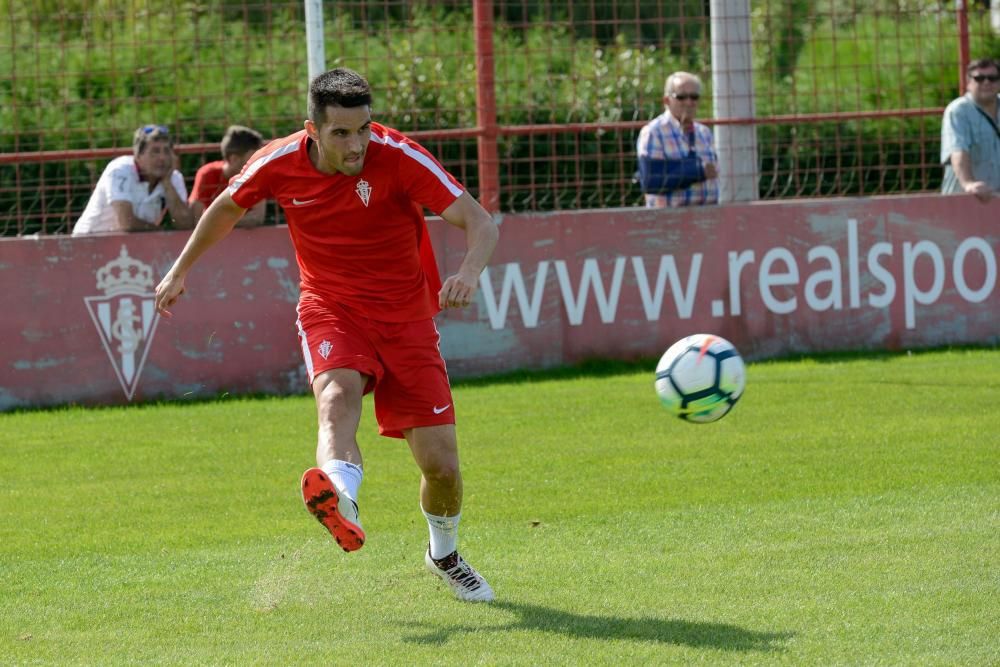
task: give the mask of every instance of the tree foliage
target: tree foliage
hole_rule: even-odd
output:
[[[308,90],[302,3],[247,3],[241,0],[115,2],[111,0],[0,0],[8,48],[0,48],[0,153],[128,146],[133,128],[149,122],[168,124],[184,143],[213,143],[232,122],[250,125],[273,137],[300,129]],[[498,122],[508,126],[641,120],[660,113],[663,78],[677,68],[702,73],[709,88],[702,113],[711,110],[707,3],[702,0],[577,3],[565,0],[498,3],[494,37]],[[754,0],[752,15],[757,116],[938,108],[957,95],[957,32],[952,9],[932,0],[851,1]],[[328,3],[325,26],[327,66],[345,65],[363,71],[374,84],[376,118],[405,131],[476,126],[475,32],[469,3],[429,0],[422,3]],[[901,117],[759,126],[763,196],[862,194],[924,190],[937,186],[933,170],[937,117]],[[632,136],[627,133],[588,132],[564,135],[507,136],[501,139],[502,187],[513,193],[501,203],[506,210],[636,204],[639,194],[630,188]],[[0,166],[0,214],[43,207],[80,211],[104,161]],[[445,162],[475,164],[475,141],[439,140],[432,146]],[[998,54],[998,43],[973,7],[973,54]],[[65,182],[69,185],[46,201],[24,201],[24,183]],[[208,155],[188,155],[182,167],[189,176]],[[468,168],[463,179],[475,191],[477,175]]]

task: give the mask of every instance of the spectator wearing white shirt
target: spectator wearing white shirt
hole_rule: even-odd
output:
[[[175,158],[172,139],[168,129],[161,125],[147,125],[136,129],[133,141],[133,156],[122,156],[111,161],[104,170],[81,217],[77,221],[72,232],[74,236],[98,233],[144,231],[161,228],[168,211],[177,228],[193,227],[193,215],[187,203],[187,191],[182,174],[174,168]]]

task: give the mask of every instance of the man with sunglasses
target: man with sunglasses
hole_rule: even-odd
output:
[[[702,87],[700,79],[693,74],[680,71],[667,76],[664,96],[665,112],[641,129],[637,142],[639,167],[638,178],[645,196],[645,206],[651,208],[676,207],[717,203],[719,194],[717,162],[712,132],[707,126],[695,120]]]
[[[944,112],[941,135],[942,139],[941,160],[945,167],[942,193],[965,193],[974,195],[983,203],[1000,194],[1000,62],[993,59],[980,59],[970,63],[967,69],[966,94],[950,103]]]
[[[173,141],[168,129],[161,125],[146,125],[135,130],[133,141],[133,155],[115,158],[105,168],[83,213],[74,226],[72,234],[76,236],[96,233],[146,231],[160,228],[168,210],[177,228],[193,227],[193,216],[187,202],[187,192],[183,176],[174,168],[175,160]]]

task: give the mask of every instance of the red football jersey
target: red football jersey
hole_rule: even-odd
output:
[[[372,122],[370,140],[360,175],[328,174],[316,170],[307,153],[310,140],[304,130],[270,143],[252,156],[240,175],[227,188],[236,204],[247,209],[263,199],[272,198],[283,208],[299,265],[302,291],[321,294],[379,321],[404,322],[431,318],[439,311],[437,294],[441,285],[423,214],[424,207],[439,215],[465,191],[461,185],[423,147],[396,131]]]
[[[223,175],[224,161],[220,160],[206,163],[200,167],[196,173],[191,193],[187,203],[192,204],[196,201],[200,200],[206,208],[211,205],[215,198],[226,189],[227,181]]]

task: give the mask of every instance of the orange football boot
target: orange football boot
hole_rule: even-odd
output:
[[[359,550],[364,545],[365,535],[358,518],[358,509],[355,502],[346,497],[341,497],[327,474],[318,468],[310,468],[304,473],[301,481],[303,498],[307,509],[330,533],[339,545],[347,552]]]

